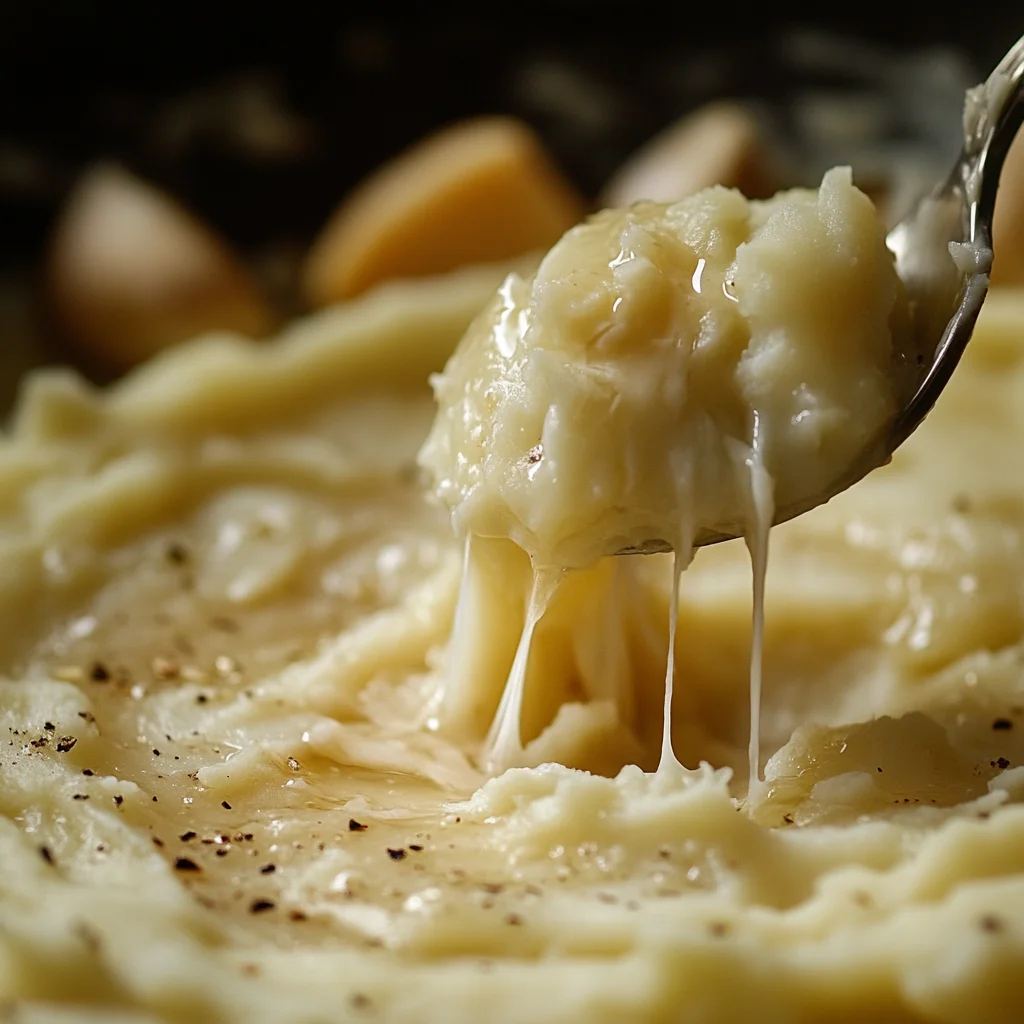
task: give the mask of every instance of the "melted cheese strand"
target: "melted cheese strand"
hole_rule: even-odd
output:
[[[749,675],[750,725],[748,750],[749,766],[748,800],[760,781],[760,717],[763,661],[764,597],[770,531],[774,515],[774,486],[772,478],[764,468],[759,418],[755,412],[751,453],[748,458],[750,509],[745,537],[751,560],[753,583],[752,634]]]
[[[526,674],[533,635],[537,624],[546,610],[562,576],[561,570],[535,569],[523,629],[500,702],[484,745],[483,767],[491,774],[498,774],[521,760],[524,749],[521,736],[521,717],[525,691]]]
[[[688,530],[683,530],[680,535],[686,539],[676,544],[673,556],[673,574],[669,613],[669,632],[664,697],[662,747],[658,770],[658,774],[685,769],[675,754],[672,739],[672,708],[674,692],[675,644],[677,634],[680,586],[681,575],[691,562],[693,553],[692,538]]]

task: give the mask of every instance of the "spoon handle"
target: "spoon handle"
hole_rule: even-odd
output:
[[[990,238],[978,236],[990,230],[1001,169],[1013,140],[1024,121],[1024,36],[1012,46],[985,82],[968,91],[964,112],[964,151],[958,168],[959,180],[969,211],[968,237],[971,242],[990,245]]]

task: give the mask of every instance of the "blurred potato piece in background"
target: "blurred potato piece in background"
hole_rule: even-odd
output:
[[[332,216],[310,251],[303,276],[307,301],[318,307],[349,298],[384,280],[443,273],[465,264],[500,261],[552,246],[584,214],[584,203],[528,126],[510,117],[487,117],[461,122],[435,133],[387,163],[355,189]]]
[[[57,322],[68,343],[88,359],[110,370],[124,371],[168,347],[211,330],[226,330],[257,338],[273,331],[276,319],[254,283],[225,242],[172,198],[114,165],[101,165],[87,172],[72,191],[52,237],[45,281]]]
[[[1001,172],[994,213],[993,230],[993,265],[991,279],[993,284],[1024,285],[1024,131],[1020,131],[1012,144]]]
[[[777,170],[756,118],[740,105],[728,102],[715,102],[702,107],[662,131],[633,154],[608,182],[600,198],[603,207],[623,207],[639,200],[672,202],[714,185],[737,188],[749,198],[768,198],[786,184]]]

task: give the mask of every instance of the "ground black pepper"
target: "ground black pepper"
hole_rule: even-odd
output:
[[[181,542],[173,541],[166,547],[165,556],[169,562],[177,565],[181,565],[187,562],[189,556],[188,551]]]
[[[276,905],[273,901],[265,899],[256,899],[251,904],[249,909],[251,913],[259,913],[275,909]]]
[[[260,868],[260,874],[270,874],[276,871],[276,865],[271,863],[264,865]]]
[[[365,831],[368,827],[367,825],[359,822],[354,819],[350,819],[348,825],[349,831],[357,832],[358,831]]]
[[[224,809],[231,810],[232,808],[229,802],[225,800],[221,802],[221,805]]]
[[[197,833],[192,830],[188,830],[180,835],[179,838],[182,842],[187,842],[197,837]]]
[[[95,682],[105,682],[110,680],[110,672],[102,662],[98,661],[94,663],[90,672],[90,678]]]
[[[1010,719],[1004,718],[996,718],[992,725],[993,730],[1009,730],[1013,728],[1013,723]]]
[[[398,849],[388,848],[387,851],[389,857],[394,861],[400,861],[404,859],[406,855],[406,851],[401,848]]]
[[[197,872],[201,870],[198,864],[190,858],[184,857],[178,857],[175,862],[174,866],[176,870],[183,871]]]
[[[48,864],[52,866],[56,864],[52,853],[47,846],[44,845],[39,847],[39,852],[43,860]]]
[[[56,743],[56,749],[58,752],[65,753],[71,750],[76,745],[78,741],[76,737],[68,736],[64,736]]]

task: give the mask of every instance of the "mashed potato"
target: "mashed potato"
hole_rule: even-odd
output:
[[[523,763],[522,713],[534,633],[569,569],[584,568],[619,552],[670,548],[677,556],[671,609],[678,605],[679,573],[689,564],[696,541],[746,535],[754,563],[754,634],[752,656],[750,778],[757,781],[764,586],[768,531],[779,507],[783,519],[828,499],[849,480],[852,467],[867,471],[885,455],[883,439],[899,408],[897,367],[908,341],[906,300],[873,205],[853,184],[848,167],[827,172],[818,193],[796,189],[764,202],[749,202],[738,191],[712,187],[673,204],[642,203],[601,213],[566,233],[528,281],[512,273],[470,329],[434,386],[440,411],[419,458],[451,512],[456,533],[467,538],[463,605],[501,603],[473,582],[482,538],[507,538],[529,554],[534,571],[522,633],[482,758],[492,772]],[[672,712],[676,619],[670,617],[662,764],[677,767],[668,727]],[[459,673],[469,646],[495,632],[457,619],[449,673]]]
[[[604,555],[657,540],[679,551],[699,536],[744,533],[748,486],[745,462],[752,449],[775,482],[775,501],[781,507],[814,504],[872,444],[897,410],[893,352],[900,352],[906,302],[871,201],[852,185],[849,168],[829,171],[818,192],[798,190],[753,203],[734,190],[711,188],[674,204],[639,203],[625,210],[607,210],[572,230],[548,253],[531,281],[512,274],[473,326],[435,385],[440,413],[421,455],[460,534],[511,538],[543,566],[588,566]]]
[[[466,549],[419,487],[414,463],[435,411],[426,386],[509,268],[486,268],[385,289],[296,327],[267,348],[219,336],[170,353],[105,393],[61,372],[38,375],[27,386],[0,461],[0,1015],[19,1022],[435,1022],[822,1021],[961,1022],[1016,1018],[1024,991],[1024,592],[1024,295],[993,294],[960,370],[932,416],[885,469],[773,534],[764,664],[765,786],[739,811],[746,770],[750,573],[742,543],[701,549],[686,576],[680,603],[674,742],[692,774],[644,774],[658,762],[671,566],[665,558],[609,559],[568,576],[536,630],[523,710],[524,766],[488,780],[475,765],[523,626],[530,560],[506,538],[484,538],[460,601]],[[486,642],[468,643],[454,673],[448,646],[491,626]]]

